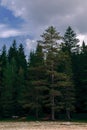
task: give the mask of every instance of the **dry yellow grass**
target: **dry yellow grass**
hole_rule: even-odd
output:
[[[37,121],[35,122],[0,122],[0,130],[87,130],[87,124],[85,123],[77,123],[63,122],[41,122]]]

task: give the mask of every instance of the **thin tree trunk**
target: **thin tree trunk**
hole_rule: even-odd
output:
[[[38,90],[35,92],[37,93],[36,102],[36,119],[38,119],[39,111],[38,104],[39,106],[38,101]]]
[[[54,94],[52,92],[52,106],[51,110],[52,108],[51,112],[52,110],[51,116],[52,114],[52,120],[55,120],[55,107],[54,109],[55,103],[54,98]],[[53,87],[54,79],[54,74],[52,74],[52,90],[54,90],[54,85]],[[52,73],[53,71],[53,62],[52,64]]]
[[[54,96],[52,96],[52,108],[51,113],[52,111],[51,116],[52,114],[52,120],[55,120],[55,111],[54,104],[55,106],[54,100]]]
[[[36,109],[36,119],[38,119],[38,106]]]
[[[68,120],[71,120],[70,111],[68,110],[66,110],[66,113]]]

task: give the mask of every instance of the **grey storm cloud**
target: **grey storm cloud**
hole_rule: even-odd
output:
[[[87,13],[87,0],[82,1],[80,0],[45,0],[10,0],[1,0],[1,5],[4,6],[13,12],[13,13],[16,17],[20,17],[24,19],[25,20],[25,24],[22,25],[22,31],[29,31],[32,35],[36,36],[40,35],[45,28],[51,25],[52,25],[56,26],[59,31],[63,32],[69,25],[73,27],[75,29],[80,33],[84,34],[87,33],[86,27]]]

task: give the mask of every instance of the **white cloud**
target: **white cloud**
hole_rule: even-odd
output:
[[[36,40],[34,40],[26,39],[26,48],[25,48],[27,52],[30,51],[35,51],[35,49],[37,45],[37,44]]]
[[[14,36],[16,36],[21,35],[19,34],[21,33],[16,30],[4,30],[6,31],[2,31],[0,35],[0,38],[6,38]]]
[[[20,32],[23,34],[25,34],[23,33],[33,36],[34,39],[39,39],[39,37],[42,33],[48,26],[53,25],[56,27],[57,27],[58,31],[62,32],[63,33],[66,29],[68,25],[73,26],[71,27],[75,29],[73,30],[78,30],[78,37],[80,40],[80,44],[83,40],[87,41],[86,35],[87,33],[86,25],[87,23],[87,13],[84,12],[87,12],[87,0],[84,0],[84,2],[80,0],[50,0],[50,2],[46,0],[9,0],[1,0],[1,5],[7,8],[13,12],[13,13],[16,17],[20,17],[25,20],[25,23],[21,25],[21,29],[20,30],[14,29],[16,30],[12,29],[11,28],[8,32],[8,29],[4,31],[2,31],[2,35],[3,37],[12,35],[11,32],[14,35],[18,34],[19,36]],[[26,45],[28,49],[34,48],[32,47],[36,45],[32,43],[35,42],[28,39],[26,41]]]
[[[86,8],[87,2],[86,0],[83,2],[80,0],[71,0],[73,1],[67,0],[51,0],[50,2],[46,0],[12,0],[1,0],[1,5],[4,6],[13,12],[13,13],[16,17],[20,17],[24,19],[26,22],[22,27],[22,31],[29,33],[35,37],[35,38],[39,36],[42,32],[43,30],[44,32],[45,27],[52,25],[56,26],[59,30],[63,32],[67,27],[69,25],[74,26],[76,30],[77,28],[81,34],[82,33],[86,30],[85,29],[86,23],[84,19],[86,17],[87,19],[87,15],[85,13],[87,10],[87,6]]]
[[[87,45],[87,34],[83,35],[85,34],[80,34],[76,37],[81,41],[79,43],[81,46],[84,40]]]
[[[24,18],[25,16],[26,11],[27,12],[26,8],[27,4],[28,1],[24,0],[26,1],[16,0],[15,1],[9,0],[1,0],[1,6],[3,6],[7,8],[12,11],[13,11],[13,12],[16,17],[20,16]],[[25,12],[24,13],[24,11],[25,11]]]
[[[0,29],[1,29],[8,27],[4,24],[0,24]]]
[[[17,36],[22,34],[23,33],[19,31],[19,30],[11,28],[7,25],[5,24],[0,24],[0,38],[7,38],[13,36]]]

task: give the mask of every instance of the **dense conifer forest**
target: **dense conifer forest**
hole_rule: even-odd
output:
[[[5,45],[4,45],[0,54],[0,118],[10,118],[13,116],[17,116],[21,117],[30,116],[34,117],[37,119],[43,119],[47,117],[50,119],[54,120],[59,118],[59,115],[65,114],[67,119],[71,119],[72,117],[72,113],[87,113],[87,46],[84,41],[80,47],[79,42],[79,38],[78,40],[76,34],[70,26],[66,29],[64,36],[61,36],[59,32],[52,26],[48,28],[47,28],[41,36],[41,40],[37,40],[37,46],[36,51],[32,51],[30,52],[28,60],[27,59],[24,50],[23,44],[20,44],[18,47],[15,39],[7,52],[7,50]]]

